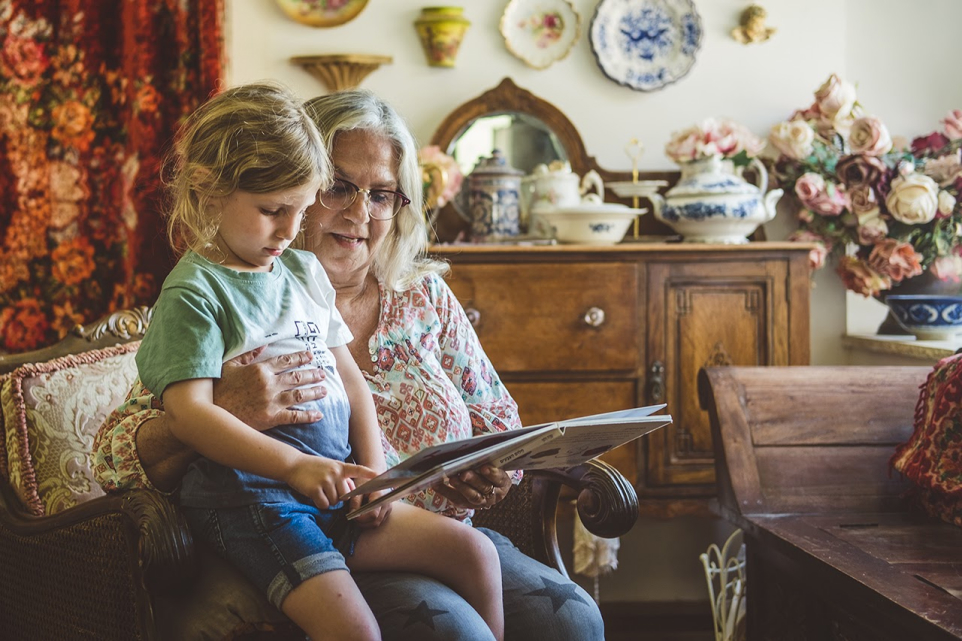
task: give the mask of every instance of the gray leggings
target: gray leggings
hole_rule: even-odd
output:
[[[562,577],[558,572],[524,555],[503,535],[485,528],[477,528],[494,542],[499,552],[503,577],[506,641],[604,640],[604,626],[599,609],[589,595],[575,583]],[[353,576],[377,618],[384,641],[424,640],[429,641],[480,640],[489,641],[494,638],[480,616],[458,595],[445,585],[423,576],[398,573],[362,573],[354,572]]]

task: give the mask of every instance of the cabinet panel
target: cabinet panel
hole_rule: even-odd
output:
[[[664,366],[664,394],[675,423],[649,436],[645,486],[651,490],[668,489],[685,494],[714,493],[714,466],[712,441],[707,413],[700,409],[697,397],[697,374],[701,367],[711,365],[788,365],[786,265],[782,260],[755,263],[704,262],[697,265],[659,264],[649,266],[649,355]]]
[[[523,425],[533,425],[563,419],[630,408],[640,404],[636,402],[636,382],[632,380],[608,381],[549,382],[525,382],[505,380],[505,385],[519,405],[519,411]],[[630,443],[606,453],[602,458],[614,466],[632,483],[637,482],[637,443]]]
[[[534,264],[455,264],[447,281],[466,310],[476,319],[475,326],[484,349],[500,373],[535,371],[586,371],[635,370],[639,363],[637,266],[629,263],[588,264],[584,263],[538,263]]]

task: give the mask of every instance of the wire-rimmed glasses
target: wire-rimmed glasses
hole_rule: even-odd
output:
[[[372,189],[362,189],[349,181],[337,177],[329,189],[320,192],[320,202],[324,207],[333,211],[341,211],[351,206],[360,192],[366,194],[368,202],[368,213],[371,219],[386,220],[393,218],[402,208],[410,203],[410,199],[400,191],[396,190]]]

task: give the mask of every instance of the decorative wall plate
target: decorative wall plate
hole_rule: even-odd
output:
[[[599,65],[606,76],[618,83],[639,91],[653,91],[673,82],[687,74],[694,62],[695,55],[701,43],[702,31],[700,18],[691,0],[601,0],[597,6],[589,31],[592,48]]]
[[[287,16],[299,23],[315,27],[331,27],[343,24],[353,19],[365,8],[369,0],[275,0]]]
[[[568,0],[510,0],[501,18],[500,27],[507,49],[513,54],[535,69],[543,69],[566,56],[580,36],[581,18]]]

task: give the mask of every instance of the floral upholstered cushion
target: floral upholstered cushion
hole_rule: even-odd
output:
[[[946,521],[962,526],[962,354],[945,358],[937,364],[922,387],[916,408],[913,434],[908,441],[897,448],[891,462],[895,469],[903,473],[913,484],[917,500],[927,512]]]
[[[67,356],[46,362],[21,366],[0,380],[0,403],[2,407],[7,473],[11,484],[30,513],[37,515],[52,514],[104,493],[91,475],[91,453],[94,436],[108,413],[123,401],[137,375],[134,358],[139,342]]]

